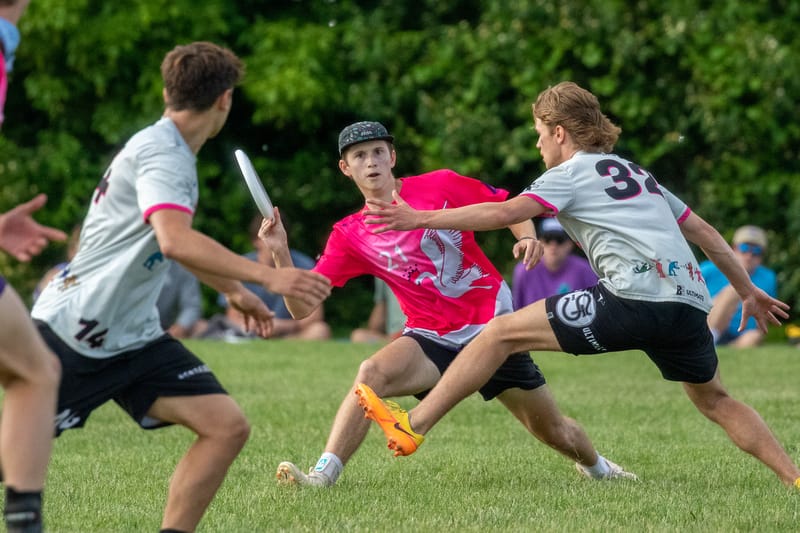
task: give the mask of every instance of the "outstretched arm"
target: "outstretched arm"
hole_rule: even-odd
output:
[[[742,318],[739,328],[739,332],[743,330],[750,316],[754,317],[760,330],[766,334],[769,323],[781,325],[780,319],[787,319],[789,306],[785,303],[770,296],[764,291],[753,284],[747,272],[734,255],[730,247],[718,231],[695,213],[691,213],[687,219],[681,224],[681,230],[686,238],[700,247],[706,255],[721,271],[742,300]]]
[[[503,228],[528,221],[544,212],[545,207],[527,196],[519,196],[503,202],[487,202],[450,209],[434,210],[417,210],[408,205],[397,192],[393,192],[394,203],[370,199],[366,200],[369,207],[365,223],[377,225],[373,233],[380,233],[390,230],[407,230],[419,228],[444,229],[454,229],[466,231],[483,231]]]
[[[40,194],[31,200],[16,207],[5,213],[0,215],[0,248],[4,250],[20,261],[28,261],[34,256],[39,254],[50,241],[62,241],[67,238],[66,234],[60,230],[38,224],[32,217],[33,213],[45,205],[48,196]]]

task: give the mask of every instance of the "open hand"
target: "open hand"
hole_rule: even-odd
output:
[[[382,225],[371,231],[376,234],[391,230],[409,230],[421,227],[419,223],[419,212],[407,204],[399,195],[396,190],[391,193],[395,202],[391,203],[377,199],[367,199],[367,203],[368,209],[364,211],[366,224]]]
[[[32,213],[44,206],[48,197],[44,194],[39,194],[28,202],[21,204],[0,216],[0,247],[18,260],[25,262],[29,261],[43,250],[50,241],[63,241],[68,237],[65,233],[58,229],[38,224],[32,217]]]

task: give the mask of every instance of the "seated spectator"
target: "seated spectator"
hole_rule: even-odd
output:
[[[708,322],[716,344],[741,348],[757,346],[763,341],[764,335],[757,327],[756,321],[751,318],[742,332],[738,331],[742,311],[740,299],[725,277],[711,261],[706,261],[700,264],[701,273],[705,280],[714,305],[708,316]],[[777,294],[777,278],[775,272],[762,264],[767,247],[767,238],[764,230],[758,226],[746,225],[737,229],[732,240],[733,253],[745,268],[754,284],[774,298]]]
[[[289,338],[313,340],[322,340],[331,338],[331,329],[324,319],[324,313],[322,305],[310,315],[300,320],[294,320],[288,310],[282,296],[268,291],[260,285],[245,282],[247,288],[261,298],[264,303],[275,313],[272,338]],[[209,325],[204,337],[218,337],[229,339],[247,336],[243,318],[239,312],[228,306],[224,295],[220,294],[218,298],[219,305],[225,309],[224,319],[218,316],[209,319]],[[270,266],[274,266],[271,252],[257,236],[262,220],[262,216],[258,216],[250,223],[249,234],[255,250],[245,254],[245,257]],[[314,267],[316,261],[299,251],[292,249],[290,253],[295,267],[309,270]]]
[[[374,306],[369,317],[366,328],[358,328],[352,331],[350,338],[351,342],[366,343],[387,342],[396,338],[402,334],[406,321],[406,317],[401,308],[397,299],[394,294],[385,282],[379,278],[375,278],[374,291]]]
[[[597,284],[598,278],[585,258],[573,254],[575,245],[556,218],[545,218],[541,221],[538,233],[539,239],[544,245],[543,257],[531,270],[526,270],[522,263],[517,264],[514,269],[512,281],[512,291],[514,310],[519,309],[539,300],[555,294],[563,294],[574,290],[591,287]]]
[[[157,300],[157,305],[160,315],[162,328],[176,338],[188,338],[200,336],[206,328],[206,323],[202,318],[202,301],[199,281],[193,273],[189,271],[176,261],[171,261],[167,277]]]

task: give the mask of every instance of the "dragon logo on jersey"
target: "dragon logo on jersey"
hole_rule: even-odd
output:
[[[596,303],[593,294],[586,290],[581,290],[570,293],[559,299],[556,305],[556,313],[560,321],[569,326],[574,327],[583,327],[592,323],[596,313]]]
[[[422,250],[432,262],[436,272],[423,272],[416,278],[415,283],[420,286],[428,278],[442,295],[452,298],[458,298],[467,292],[474,289],[491,289],[493,284],[481,285],[476,285],[472,283],[488,276],[477,263],[465,268],[464,255],[462,247],[463,239],[461,231],[455,230],[435,230],[429,229],[424,232],[420,245]]]

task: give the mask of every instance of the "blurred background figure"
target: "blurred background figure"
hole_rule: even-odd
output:
[[[542,259],[530,270],[525,270],[523,263],[518,263],[514,269],[512,281],[512,292],[514,308],[516,310],[552,295],[563,294],[579,289],[591,287],[597,284],[598,278],[586,259],[573,253],[575,245],[556,218],[543,218],[538,229],[539,240],[545,245]]]
[[[706,261],[700,264],[701,273],[705,280],[714,305],[708,316],[708,322],[716,344],[740,348],[756,346],[763,341],[765,334],[758,330],[756,322],[752,317],[747,323],[743,332],[738,331],[742,313],[741,301],[727,279],[711,261]],[[732,240],[733,253],[748,273],[753,283],[773,297],[777,297],[777,277],[775,272],[762,264],[767,248],[767,236],[762,228],[750,224],[737,229]]]
[[[202,301],[199,281],[196,276],[181,265],[176,261],[172,261],[168,271],[167,277],[158,298],[157,303],[161,321],[161,327],[175,338],[188,338],[201,336],[207,325],[202,316]]]
[[[244,283],[245,287],[258,296],[274,313],[272,338],[290,338],[312,340],[322,340],[331,338],[331,327],[325,322],[322,304],[310,315],[300,320],[295,320],[287,309],[282,295],[270,292],[259,285]],[[240,337],[247,337],[244,321],[240,313],[228,305],[224,296],[220,293],[217,302],[225,311],[224,316],[216,315],[209,319],[207,328],[203,336],[207,338],[222,338],[230,340]],[[257,235],[263,218],[259,214],[251,222],[248,231],[254,250],[243,256],[247,258],[269,266],[274,267],[272,253]],[[310,271],[315,265],[315,261],[300,251],[292,249],[291,254],[295,267]]]
[[[366,328],[358,328],[352,331],[350,338],[351,342],[366,343],[387,342],[399,337],[402,333],[406,322],[406,317],[401,308],[397,299],[394,294],[385,282],[378,278],[374,278],[374,306],[368,319]]]
[[[67,239],[66,246],[65,260],[50,268],[42,277],[35,287],[32,298],[34,302],[51,280],[63,271],[74,257],[78,249],[80,240],[81,224],[75,224]]]

